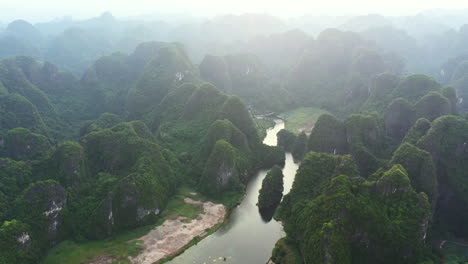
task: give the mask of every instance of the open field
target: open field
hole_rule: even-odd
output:
[[[280,114],[279,117],[285,120],[285,129],[297,134],[301,133],[303,131],[310,133],[315,123],[320,115],[328,112],[324,110],[318,108],[308,107],[303,107],[290,111]]]

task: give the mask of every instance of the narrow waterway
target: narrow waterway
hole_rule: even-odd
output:
[[[235,208],[230,216],[228,223],[222,227],[217,231],[169,262],[173,264],[201,264],[218,263],[241,264],[262,264],[266,263],[277,240],[284,236],[284,234],[281,224],[274,220],[266,222],[262,219],[258,210],[257,204],[259,191],[261,187],[262,182],[268,171],[262,169],[253,176],[246,189],[246,195],[241,204]],[[284,178],[284,194],[288,193],[292,186],[298,165],[294,162],[291,154],[286,152],[286,157],[285,166],[283,170]],[[276,120],[276,125],[267,131],[267,135],[263,142],[268,145],[277,145],[276,133],[285,127],[282,120]]]

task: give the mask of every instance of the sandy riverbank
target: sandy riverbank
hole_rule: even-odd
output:
[[[139,264],[151,264],[176,254],[195,238],[198,237],[203,237],[207,235],[206,231],[223,222],[226,215],[226,210],[224,206],[220,204],[215,204],[211,202],[207,202],[203,203],[189,198],[185,198],[184,201],[191,204],[198,204],[203,206],[203,213],[199,215],[194,219],[190,220],[184,217],[179,217],[173,220],[167,220],[161,225],[152,230],[146,235],[137,239],[143,241],[142,245],[143,251],[137,256],[130,259],[132,263]]]

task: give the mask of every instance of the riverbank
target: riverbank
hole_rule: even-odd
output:
[[[178,264],[212,262],[226,256],[230,263],[263,263],[271,256],[271,251],[276,241],[284,235],[281,225],[275,221],[264,222],[257,211],[258,193],[267,170],[259,170],[250,180],[245,193],[241,194],[237,192],[226,193],[220,201],[210,201],[214,204],[224,205],[225,211],[224,219],[220,217],[218,223],[207,229],[200,228],[196,232],[192,230],[190,235],[181,240],[173,236],[168,236],[166,240],[174,242],[170,249],[156,246],[162,243],[154,231],[161,227],[165,227],[159,233],[169,234],[173,224],[181,229],[192,221],[196,221],[199,216],[205,212],[205,207],[199,204],[211,203],[208,199],[191,188],[185,187],[179,188],[176,195],[172,197],[165,209],[161,212],[160,219],[155,225],[127,231],[107,239],[83,243],[78,243],[71,241],[65,241],[50,251],[46,259],[42,264],[94,264],[115,263],[128,264],[146,261],[143,256],[148,256],[148,263],[152,263],[149,258],[154,246],[162,254],[158,257],[151,256],[151,261],[158,259],[154,262]],[[285,175],[285,190],[289,190],[288,186],[292,184],[297,167],[290,154],[286,154],[286,167],[282,170]],[[267,130],[267,135],[263,142],[268,145],[276,145],[276,133],[284,127],[284,123],[278,120],[273,128]],[[252,254],[252,248],[256,248],[255,254]]]
[[[285,235],[281,224],[275,220],[268,221],[264,221],[261,216],[257,207],[259,191],[261,187],[268,170],[258,170],[250,179],[246,187],[245,194],[240,204],[231,211],[227,221],[213,234],[187,249],[183,253],[169,261],[170,264],[207,263],[224,263],[222,260],[226,257],[226,263],[233,264],[260,263],[265,263],[270,258],[276,242]],[[294,179],[295,173],[298,166],[294,161],[291,154],[287,153],[285,156],[285,165],[283,169],[285,193],[289,191],[291,185]],[[263,142],[265,145],[275,146],[277,142],[276,133],[284,128],[284,122],[280,120],[271,120],[275,123],[274,127],[266,130],[267,134]]]
[[[160,226],[164,225],[165,221],[174,221],[178,219],[182,222],[187,222],[197,219],[205,210],[204,204],[210,203],[214,205],[223,204],[225,208],[230,207],[226,204],[234,203],[241,198],[232,197],[228,200],[210,202],[202,195],[197,193],[191,188],[185,187],[181,187],[168,203],[166,207],[160,215],[160,220],[153,225],[146,226],[122,232],[106,239],[79,243],[69,240],[62,242],[49,251],[48,255],[41,261],[41,264],[105,264],[110,263],[131,264],[131,259],[140,255],[144,250],[143,240],[141,239]],[[172,256],[179,254],[192,245],[196,244],[201,238],[196,236]],[[220,227],[228,216],[227,211],[220,223],[206,230],[207,235],[212,233]]]
[[[137,239],[143,242],[141,245],[143,249],[141,253],[134,257],[129,258],[133,264],[147,264],[158,263],[178,254],[195,240],[199,240],[208,235],[210,231],[223,223],[226,216],[226,208],[221,204],[215,204],[211,202],[203,202],[194,200],[190,198],[185,198],[184,201],[189,204],[203,207],[203,213],[198,215],[195,219],[190,219],[180,216],[172,220],[168,219],[161,225],[152,230],[146,235]]]

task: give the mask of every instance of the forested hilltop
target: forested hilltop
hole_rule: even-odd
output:
[[[465,37],[466,26],[459,24],[430,29],[429,23],[417,28],[385,17],[371,16],[349,18],[333,28],[321,30],[305,30],[306,18],[288,23],[267,15],[218,16],[210,21],[172,27],[154,22],[119,21],[107,13],[89,21],[66,21],[32,25],[24,21],[11,22],[0,34],[0,89],[0,259],[0,263],[40,263],[50,249],[66,240],[79,242],[100,240],[143,226],[157,223],[179,187],[186,186],[230,208],[238,203],[253,172],[273,167],[262,192],[260,206],[271,209],[280,203],[274,217],[283,223],[287,236],[277,243],[271,259],[275,264],[306,263],[465,263],[468,258],[459,252],[443,250],[444,243],[468,244],[468,139],[467,100],[468,56]],[[278,147],[263,145],[262,140],[268,119],[256,119],[254,115],[282,113],[301,108],[314,108],[322,111],[309,133],[283,130],[278,133]],[[283,183],[279,167],[285,163],[285,150],[301,163],[290,193],[278,199]],[[223,31],[230,25],[237,25],[233,31]],[[431,41],[423,42],[428,33]]]
[[[211,84],[202,82],[197,69],[188,58],[180,45],[168,43],[143,43],[131,55],[115,54],[101,58],[78,80],[72,74],[60,71],[52,64],[39,62],[29,57],[17,57],[1,61],[1,101],[0,218],[2,222],[0,234],[1,263],[36,263],[50,247],[65,239],[80,241],[105,238],[122,231],[155,222],[178,186],[185,185],[193,186],[210,197],[221,200],[232,206],[243,192],[244,186],[253,170],[284,163],[284,152],[279,148],[263,145],[257,133],[257,127],[244,103],[236,96],[223,93]]]

